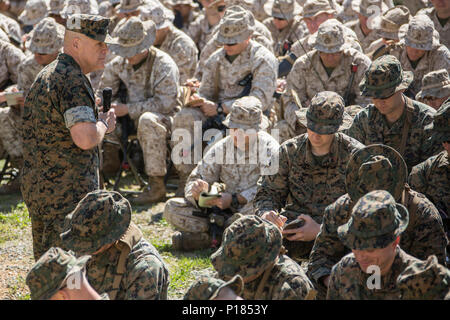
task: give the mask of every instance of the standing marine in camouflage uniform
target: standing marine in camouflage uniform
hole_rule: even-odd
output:
[[[167,267],[158,252],[143,236],[141,231],[131,220],[131,207],[129,202],[117,192],[111,191],[98,190],[89,193],[83,198],[72,213],[67,216],[61,237],[63,245],[74,252],[76,256],[92,255],[86,266],[86,272],[89,283],[98,292],[106,292],[112,300],[166,300],[169,280],[169,273]]]
[[[437,111],[450,96],[450,78],[447,70],[441,69],[442,70],[433,71],[425,75],[422,80],[422,87],[416,96],[416,100],[417,100],[430,106]]]
[[[445,249],[447,242],[440,216],[435,206],[421,194],[412,190],[406,185],[407,169],[406,165],[399,153],[392,148],[384,145],[371,145],[355,153],[350,160],[346,169],[346,185],[347,193],[339,198],[325,209],[321,229],[317,236],[309,258],[308,275],[319,291],[319,296],[324,299],[331,269],[348,251],[338,237],[337,227],[347,222],[351,215],[351,210],[359,199],[365,194],[374,190],[387,190],[397,202],[403,205],[408,209],[410,216],[410,222],[401,239],[401,246],[410,254],[420,259],[425,259],[430,255],[436,255],[443,264],[445,260]]]
[[[67,252],[59,248],[52,247],[46,252],[42,256],[35,264],[28,273],[26,279],[26,283],[30,290],[30,295],[32,300],[110,300],[107,294],[99,295],[92,287],[89,283],[86,277],[86,265],[91,256],[83,256],[77,259],[71,251]]]
[[[178,106],[177,98],[179,87],[179,74],[177,66],[170,56],[158,49],[152,47],[156,32],[155,24],[151,21],[142,22],[139,18],[132,16],[115,30],[118,44],[110,45],[111,52],[119,55],[106,65],[99,88],[98,97],[101,93],[100,89],[111,86],[113,97],[118,93],[120,82],[124,84],[127,90],[127,102],[114,102],[112,105],[118,117],[129,115],[135,124],[139,141],[143,151],[145,167],[145,171],[149,177],[149,186],[151,190],[146,190],[132,201],[139,203],[151,203],[165,199],[166,193],[164,178],[167,172],[166,160],[168,151],[167,142],[170,136],[172,117]]]
[[[409,24],[401,27],[400,32],[400,43],[391,52],[401,63],[404,70],[413,72],[414,79],[408,90],[409,96],[413,98],[420,90],[422,85],[421,80],[427,73],[443,69],[450,70],[450,50],[439,42],[439,35],[435,29],[431,20],[426,15],[418,15],[410,20]]]
[[[189,176],[186,183],[185,192],[185,198],[174,198],[167,201],[164,211],[164,218],[179,230],[172,238],[173,248],[189,250],[208,247],[214,239],[210,239],[210,226],[206,218],[193,215],[194,211],[201,210],[198,202],[201,191],[207,192],[215,184],[221,184],[221,198],[214,201],[210,206],[216,205],[225,215],[230,217],[237,212],[241,215],[253,214],[254,210],[252,204],[253,199],[256,193],[256,183],[261,175],[274,174],[277,168],[276,164],[279,145],[276,140],[264,131],[269,125],[267,117],[262,114],[260,101],[252,96],[237,99],[233,104],[232,109],[223,124],[233,131],[230,134],[213,145]],[[219,239],[221,235],[217,235]]]
[[[450,148],[450,100],[448,100],[438,111],[434,116],[433,121],[433,137],[434,143],[443,144],[444,150],[440,153],[413,167],[408,179],[408,182],[413,189],[426,195],[435,205],[441,214],[448,237],[450,240],[450,186],[449,182],[450,172],[449,156]]]
[[[407,274],[410,278],[410,284],[414,281],[419,288],[428,294],[428,298],[442,298],[442,287],[433,287],[424,269],[431,263],[436,264],[435,256],[430,256],[427,261],[418,260],[401,249],[399,245],[400,240],[408,225],[409,219],[408,211],[403,205],[396,203],[395,199],[389,192],[382,190],[377,190],[369,193],[360,198],[352,210],[351,217],[347,223],[336,229],[341,240],[352,252],[344,257],[333,267],[327,294],[327,299],[336,300],[392,300],[405,299],[408,294],[409,290],[417,290],[417,288],[409,288],[399,281]],[[450,279],[450,271],[443,266],[437,265],[444,274],[443,281],[447,283]],[[374,275],[372,266],[378,267],[378,272]],[[372,280],[374,276],[379,276],[379,281]],[[410,271],[413,265],[413,272]]]
[[[93,90],[85,74],[103,68],[107,49],[105,41],[109,41],[107,33],[108,20],[98,16],[75,14],[68,20],[65,34],[64,53],[58,55],[57,59],[47,66],[39,73],[26,98],[24,109],[22,133],[24,148],[24,165],[22,175],[21,191],[28,209],[32,223],[33,247],[36,261],[50,246],[58,246],[60,233],[65,215],[70,213],[86,193],[99,188],[98,168],[99,170],[98,146],[105,134],[113,131],[115,126],[114,110],[104,113],[98,113]]]
[[[256,216],[245,216],[235,221],[225,230],[223,242],[219,249],[211,255],[211,261],[220,279],[227,281],[238,274],[243,278],[245,287],[241,298],[248,300],[295,300],[314,299],[315,293],[311,283],[300,266],[287,256],[283,254],[282,239],[282,234],[274,224]]]
[[[170,55],[178,67],[181,85],[194,76],[197,65],[198,50],[194,42],[183,32],[174,27],[171,21],[172,20],[161,7],[155,7],[150,10],[149,17],[156,25],[156,38],[153,44],[153,46]]]
[[[303,227],[283,231],[283,235],[287,236],[285,245],[291,258],[300,259],[308,255],[322,223],[323,209],[345,193],[345,182],[344,169],[352,153],[362,148],[362,144],[344,134],[337,132],[343,123],[344,105],[342,97],[335,93],[326,91],[317,94],[312,100],[310,108],[302,110],[306,119],[307,133],[286,141],[281,145],[279,153],[279,171],[274,175],[262,177],[258,182],[258,190],[253,204],[256,210],[256,214],[275,223],[281,230],[285,221],[290,222],[298,218],[302,219],[306,222]]]
[[[434,0],[430,0],[433,6],[432,8],[426,8],[419,11],[417,15],[421,14],[426,15],[433,21],[436,30],[440,35],[440,42],[448,48],[450,48],[450,20],[449,22],[450,14],[450,3],[447,1]]]
[[[194,282],[188,289],[184,296],[183,300],[242,300],[241,296],[243,292],[244,288],[244,283],[242,277],[239,275],[237,275],[227,282],[220,279],[206,276],[203,276],[199,279]]]
[[[228,114],[235,100],[245,95],[257,97],[261,102],[263,112],[269,113],[274,101],[273,95],[276,89],[277,67],[277,61],[274,55],[266,48],[250,39],[254,30],[251,24],[252,17],[250,12],[239,6],[234,6],[227,9],[232,11],[221,20],[217,39],[224,47],[218,50],[207,60],[198,92],[194,97],[203,99],[203,101],[190,107],[185,107],[174,116],[173,130],[180,128],[187,129],[194,137],[194,121],[205,121],[209,117],[224,114]],[[177,169],[187,175],[192,171],[196,164],[192,160],[191,164],[176,165]],[[246,84],[240,84],[244,80]]]
[[[362,95],[372,98],[372,103],[357,114],[347,134],[366,145],[380,143],[393,147],[401,154],[410,170],[413,166],[425,160],[440,150],[439,146],[426,143],[432,131],[426,127],[432,122],[432,117],[435,112],[431,107],[406,97],[403,93],[411,84],[413,77],[412,72],[404,71],[399,61],[393,55],[384,55],[373,62],[360,84]]]

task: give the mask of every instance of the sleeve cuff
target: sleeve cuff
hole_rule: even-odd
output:
[[[96,123],[97,121],[94,114],[92,107],[86,106],[79,106],[67,110],[64,114],[65,123],[67,128],[69,129],[73,126],[78,123],[85,122],[89,122]]]

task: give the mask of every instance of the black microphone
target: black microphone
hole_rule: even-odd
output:
[[[102,93],[103,95],[103,113],[105,113],[109,111],[111,106],[112,92],[112,88],[108,87],[107,87],[105,88],[104,88]]]

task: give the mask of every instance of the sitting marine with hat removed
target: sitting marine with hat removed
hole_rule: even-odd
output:
[[[370,145],[356,152],[349,161],[346,170],[346,187],[347,193],[328,206],[325,210],[321,229],[315,240],[314,246],[310,254],[307,274],[319,291],[319,296],[324,297],[326,290],[329,276],[332,268],[348,251],[338,237],[337,227],[347,222],[351,215],[351,210],[363,195],[374,190],[387,190],[396,201],[408,209],[409,213],[409,224],[402,236],[400,242],[403,249],[408,253],[420,259],[425,259],[431,255],[436,255],[441,263],[445,263],[447,239],[443,227],[442,220],[436,207],[423,195],[410,189],[406,183],[407,171],[406,165],[399,153],[392,148],[384,145]]]
[[[156,249],[145,239],[137,226],[131,222],[131,207],[129,202],[119,193],[112,191],[97,190],[89,193],[80,201],[75,209],[66,219],[64,229],[60,236],[64,247],[75,252],[76,256],[88,255],[92,256],[86,265],[86,272],[89,283],[98,292],[106,292],[112,300],[166,300],[169,278],[169,273],[166,265]]]
[[[308,256],[316,236],[319,231],[324,209],[346,192],[344,171],[348,161],[354,152],[365,147],[360,142],[338,131],[343,124],[344,104],[343,98],[334,92],[324,91],[315,95],[308,109],[302,109],[303,114],[301,118],[305,119],[307,133],[286,141],[281,145],[279,153],[279,171],[275,174],[262,177],[258,182],[258,190],[253,204],[256,210],[256,214],[273,222],[282,230],[285,221],[291,222],[299,217],[305,219],[305,226],[282,232],[286,236],[285,243],[289,256],[296,259],[301,259]]]
[[[217,251],[211,255],[211,261],[220,279],[228,281],[237,275],[241,276],[244,282],[244,290],[241,297],[247,300],[295,300],[314,299],[315,293],[311,283],[300,266],[287,256],[283,254],[282,236],[277,226],[259,217],[250,215],[242,217],[231,224],[225,231],[222,244]]]
[[[408,210],[402,205],[397,203],[394,198],[389,192],[382,190],[375,190],[361,197],[356,203],[351,213],[351,217],[347,223],[337,228],[337,232],[341,240],[352,252],[344,257],[333,267],[327,294],[327,299],[334,300],[393,300],[417,298],[436,299],[444,299],[449,293],[450,270],[437,263],[435,256],[430,256],[426,261],[422,261],[406,253],[399,245],[402,234],[407,228],[409,220]],[[425,296],[419,298],[420,292],[426,292]]]

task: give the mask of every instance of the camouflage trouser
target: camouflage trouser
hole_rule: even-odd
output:
[[[167,142],[170,138],[171,130],[171,117],[159,113],[151,112],[146,112],[140,116],[138,123],[137,135],[143,152],[146,174],[149,176],[165,176],[167,172],[167,163],[168,147]]]
[[[23,153],[23,145],[21,136],[20,132],[21,122],[21,116],[13,109],[9,107],[5,108],[0,108],[0,141],[3,146],[3,148],[10,156],[14,158],[18,158],[22,157]]]
[[[178,230],[184,232],[200,233],[209,231],[209,223],[207,218],[199,217],[193,215],[194,211],[199,209],[195,208],[190,202],[183,198],[172,198],[167,201],[165,205],[163,214],[163,218],[172,225]]]
[[[28,208],[30,215],[32,226],[33,250],[34,257],[36,262],[49,248],[54,247],[58,247],[63,248],[61,240],[59,235],[63,231],[64,223],[64,219],[48,219],[42,218],[42,215],[34,213]]]
[[[178,129],[183,129],[187,130],[187,134],[190,134],[191,139],[191,143],[194,143],[194,121],[200,121],[202,125],[206,119],[206,117],[199,108],[184,108],[175,114],[173,119],[172,132]],[[196,166],[192,152],[192,156],[189,164],[175,164],[176,169],[180,172],[188,176]],[[197,143],[202,143],[202,140]]]

